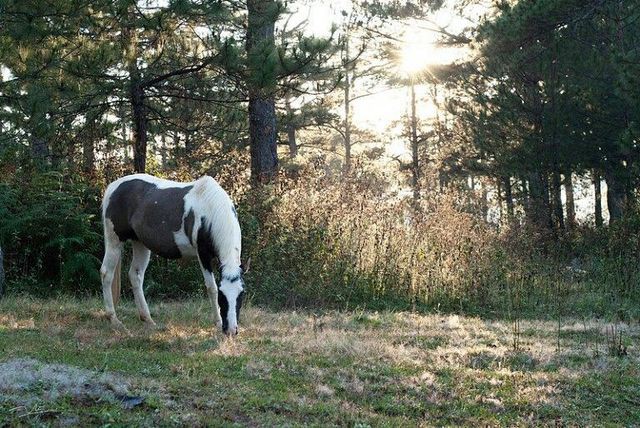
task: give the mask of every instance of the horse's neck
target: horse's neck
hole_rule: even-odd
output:
[[[233,269],[239,267],[241,263],[240,260],[240,256],[239,251],[233,250],[225,252],[219,252],[218,256],[221,266],[227,266]]]

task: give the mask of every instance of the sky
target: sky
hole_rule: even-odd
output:
[[[9,80],[11,77],[11,75],[10,70],[3,66],[0,66],[0,74],[3,81]]]
[[[449,1],[443,8],[429,16],[430,24],[424,21],[411,21],[397,26],[394,36],[401,40],[399,62],[396,66],[397,73],[406,75],[420,71],[432,65],[448,64],[467,56],[467,50],[462,48],[443,47],[437,45],[438,33],[429,29],[435,25],[446,28],[452,33],[459,32],[470,23],[454,11],[453,2]],[[381,86],[374,89],[375,94],[354,101],[352,107],[353,121],[356,126],[378,134],[386,133],[391,137],[390,129],[406,118],[410,107],[409,88]],[[306,31],[317,36],[326,36],[330,34],[333,25],[342,19],[341,10],[351,11],[351,2],[346,0],[330,1],[313,1],[291,5],[292,16],[288,22],[289,28],[305,21]],[[425,85],[416,85],[416,92],[418,100],[417,115],[423,120],[428,120],[436,115],[436,105],[430,95],[430,88]],[[408,149],[401,139],[395,137],[386,148],[391,156],[408,154]]]

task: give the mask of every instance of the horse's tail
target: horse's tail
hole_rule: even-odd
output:
[[[114,306],[119,302],[121,293],[121,257],[119,257],[116,266],[114,270],[114,274],[111,287],[112,291],[113,302]]]

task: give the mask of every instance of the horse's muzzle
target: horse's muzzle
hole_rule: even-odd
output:
[[[224,330],[224,334],[230,337],[233,336],[237,336],[238,334],[238,328],[236,327],[234,328],[229,328]]]

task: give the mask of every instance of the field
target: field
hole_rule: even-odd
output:
[[[213,331],[206,299],[151,302],[151,310],[163,328],[149,332],[137,321],[133,302],[124,302],[119,308],[120,319],[131,329],[131,336],[112,331],[104,318],[100,300],[63,298],[44,300],[10,296],[0,302],[0,425],[122,425],[207,426],[340,425],[356,426],[507,425],[632,425],[640,423],[640,329],[637,324],[613,324],[598,320],[520,321],[519,326],[507,320],[486,320],[455,315],[356,311],[350,312],[274,312],[251,306],[243,310],[240,337],[230,340]]]

